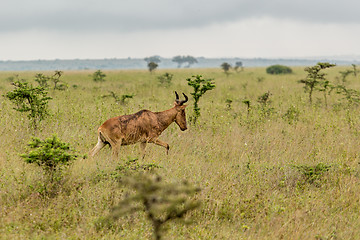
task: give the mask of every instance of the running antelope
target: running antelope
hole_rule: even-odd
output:
[[[134,144],[140,141],[140,146],[144,158],[146,143],[152,143],[167,148],[167,155],[170,148],[168,144],[158,139],[161,133],[173,122],[175,122],[183,132],[187,129],[185,109],[187,105],[183,105],[188,101],[188,97],[183,93],[185,100],[180,101],[177,92],[175,92],[176,98],[173,108],[160,112],[154,112],[147,110],[142,110],[134,114],[118,116],[109,119],[102,124],[98,129],[98,141],[95,147],[91,150],[90,155],[92,157],[100,151],[105,145],[109,145],[112,150],[113,157],[118,157],[120,146]]]

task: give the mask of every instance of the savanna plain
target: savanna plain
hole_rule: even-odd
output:
[[[264,68],[246,68],[242,71],[226,74],[220,69],[159,69],[151,73],[145,70],[103,71],[106,75],[104,82],[94,82],[92,78],[93,71],[64,71],[61,80],[69,85],[65,91],[48,89],[50,115],[41,121],[37,129],[31,128],[26,114],[15,111],[14,106],[4,95],[15,88],[11,83],[15,74],[36,86],[33,78],[37,72],[0,72],[0,239],[152,239],[152,226],[143,210],[123,216],[108,226],[99,226],[96,222],[112,213],[112,208],[134,190],[119,184],[119,176],[135,174],[140,171],[158,175],[167,182],[180,182],[184,180],[202,189],[193,196],[201,205],[184,216],[185,222],[175,221],[167,223],[163,235],[163,239],[360,239],[360,145],[360,116],[356,96],[337,93],[337,89],[326,93],[326,103],[324,92],[314,90],[312,103],[299,80],[307,77],[304,67],[293,67],[293,74],[269,75]],[[97,141],[97,128],[106,120],[115,116],[134,113],[142,109],[161,111],[171,108],[175,99],[174,90],[189,96],[187,109],[188,129],[182,132],[174,123],[159,137],[170,145],[169,155],[161,146],[148,144],[145,156],[142,160],[139,144],[122,147],[118,159],[111,159],[111,151],[107,146],[92,159],[87,155]],[[65,171],[55,194],[49,195],[43,194],[44,172],[39,166],[26,163],[20,155],[28,151],[28,143],[34,136],[44,139],[55,134],[77,151],[79,156]],[[216,87],[202,96],[199,102],[200,116],[195,125],[191,120],[194,114],[193,109],[192,87],[188,86],[186,79],[198,74],[212,79]],[[344,85],[347,89],[360,90],[360,76],[351,74],[344,79],[339,74],[352,66],[337,66],[323,71],[332,85]],[[125,168],[132,158],[138,165],[157,166],[151,169],[129,168],[125,174],[119,170]],[[160,84],[158,77],[168,72],[174,75],[170,84]],[[127,94],[134,96],[121,103],[109,95],[110,91],[120,96]],[[54,72],[42,72],[51,76]]]

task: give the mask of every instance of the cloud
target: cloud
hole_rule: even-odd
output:
[[[148,30],[196,28],[209,26],[215,24],[266,17],[319,23],[338,23],[342,24],[355,23],[360,23],[360,15],[357,11],[360,7],[360,1],[350,0],[337,1],[331,0],[290,0],[218,0],[214,1],[206,0],[120,0],[64,0],[60,1],[56,0],[12,0],[2,4],[0,11],[0,31],[23,31],[29,29],[59,31],[101,31],[132,32]]]

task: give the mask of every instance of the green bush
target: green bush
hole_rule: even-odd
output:
[[[269,74],[288,74],[292,73],[292,69],[289,67],[281,65],[273,65],[266,68],[266,72]]]
[[[48,100],[53,99],[47,96],[48,92],[46,91],[44,87],[38,86],[40,87],[34,87],[30,84],[26,82],[25,83],[19,82],[21,81],[17,81],[11,84],[14,85],[15,89],[7,93],[5,97],[15,104],[14,110],[21,112],[28,112],[28,117],[31,122],[32,126],[36,129],[39,122],[45,119],[46,116],[49,115],[48,110]]]
[[[43,170],[50,176],[50,181],[54,180],[54,172],[60,172],[65,167],[71,164],[78,156],[74,154],[74,150],[71,149],[69,144],[61,141],[59,139],[55,134],[53,136],[44,140],[34,137],[28,145],[31,150],[26,154],[22,154],[21,157],[28,163],[33,163],[43,168]]]

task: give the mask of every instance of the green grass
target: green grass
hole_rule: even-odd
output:
[[[161,111],[172,107],[175,98],[174,91],[183,92],[190,97],[191,89],[185,79],[200,73],[205,78],[215,78],[216,89],[206,93],[200,100],[201,115],[196,126],[189,124],[188,130],[183,132],[173,123],[159,138],[170,144],[169,156],[164,148],[149,144],[146,157],[139,164],[162,166],[153,170],[169,182],[186,180],[202,189],[195,197],[202,202],[201,207],[187,214],[186,219],[193,221],[188,225],[170,223],[165,236],[170,239],[360,239],[360,184],[359,148],[360,144],[360,123],[359,106],[349,106],[334,91],[328,98],[328,108],[324,103],[322,93],[314,92],[312,105],[308,104],[308,95],[297,81],[307,76],[302,67],[293,68],[293,74],[276,76],[266,74],[265,68],[245,68],[244,72],[230,74],[228,78],[220,69],[157,70],[152,74],[145,70],[113,71],[102,71],[107,75],[105,82],[98,83],[93,81],[91,76],[94,71],[65,71],[62,80],[69,84],[69,89],[65,91],[49,90],[51,116],[42,122],[36,132],[28,127],[29,123],[26,116],[13,110],[11,102],[0,96],[0,239],[149,239],[152,235],[151,226],[142,212],[127,216],[114,223],[111,228],[96,229],[96,222],[102,217],[106,217],[112,209],[130,190],[119,186],[117,180],[110,176],[120,164],[140,156],[139,145],[122,147],[119,160],[112,160],[110,149],[106,147],[94,158],[78,159],[64,174],[64,178],[57,196],[44,198],[38,191],[45,177],[39,167],[26,164],[19,154],[26,152],[26,144],[35,136],[44,139],[55,133],[63,141],[68,142],[81,154],[87,154],[97,141],[97,128],[107,119],[118,115],[134,113],[144,108],[154,111]],[[16,74],[32,83],[37,72],[0,72],[0,94],[13,90],[7,78]],[[111,91],[119,95],[135,94],[125,105],[117,104],[113,98],[101,98]],[[174,74],[170,87],[159,86],[157,77],[166,72]],[[305,170],[317,166],[329,166],[326,170],[316,172],[315,181],[307,181]],[[339,72],[351,67],[336,67],[326,71],[331,82],[336,83]],[[349,88],[360,90],[360,77],[349,76],[345,85]],[[271,93],[269,105],[263,110],[256,100],[267,91]],[[252,108],[248,115],[244,99],[250,100]],[[192,115],[192,98],[186,111],[188,117]],[[232,100],[230,110],[227,104],[228,98]]]

